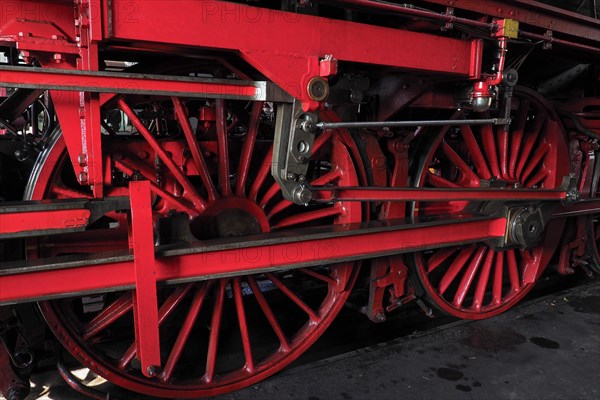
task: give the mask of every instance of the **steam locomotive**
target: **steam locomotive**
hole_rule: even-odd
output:
[[[259,382],[290,364],[318,339],[349,300],[376,324],[406,304],[415,303],[428,315],[448,314],[458,318],[481,319],[498,315],[521,300],[548,269],[567,276],[578,270],[590,275],[600,273],[598,202],[600,115],[600,9],[596,1],[470,0],[415,0],[413,4],[375,0],[247,0],[0,0],[0,392],[9,400],[23,399],[29,391],[29,375],[54,364],[75,388],[95,398],[107,397],[73,379],[67,366],[77,363],[116,385],[149,397],[194,398],[225,393]]]

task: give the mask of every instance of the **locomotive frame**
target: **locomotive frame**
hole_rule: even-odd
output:
[[[472,258],[470,286],[479,267],[488,273],[505,249],[532,249],[542,241],[545,247],[523,271],[514,293],[535,283],[554,254],[553,248],[560,247],[559,272],[567,274],[597,249],[588,232],[588,217],[599,213],[597,147],[598,128],[573,98],[550,106],[537,92],[517,86],[517,70],[508,66],[506,50],[523,39],[598,70],[600,20],[532,1],[423,1],[429,9],[379,1],[330,1],[329,7],[408,20],[403,28],[317,15],[311,2],[295,1],[296,12],[223,1],[187,0],[176,3],[166,0],[80,0],[72,1],[22,0],[1,2],[0,44],[19,51],[19,64],[0,66],[0,87],[19,89],[0,106],[5,135],[23,136],[12,121],[47,91],[51,97],[70,166],[79,185],[91,189],[84,198],[0,202],[0,239],[34,238],[90,230],[105,214],[118,212],[127,215],[129,247],[109,254],[62,255],[4,262],[0,274],[0,306],[42,301],[47,314],[50,300],[133,289],[132,298],[112,305],[133,311],[136,357],[144,380],[159,379],[173,364],[161,358],[160,325],[164,317],[156,287],[215,281],[219,282],[215,311],[221,307],[229,283],[236,301],[242,301],[239,276],[266,273],[282,292],[289,293],[272,273],[297,269],[332,285],[344,283],[350,288],[357,276],[331,277],[319,275],[308,267],[378,258],[372,266],[367,316],[378,323],[385,319],[384,296],[389,302],[387,311],[421,295],[407,286],[409,270],[401,254],[479,243],[486,245],[457,257]],[[157,247],[153,219],[159,197],[167,210],[187,214],[193,222],[214,204],[245,195],[244,182],[250,173],[252,144],[240,149],[240,166],[232,187],[228,154],[228,110],[224,101],[244,101],[252,104],[245,135],[255,139],[265,103],[274,107],[272,157],[261,164],[257,177],[271,173],[283,198],[281,207],[314,205],[313,219],[363,212],[347,211],[345,207],[381,207],[377,218],[348,218],[345,223],[275,232],[263,227],[243,240],[219,237],[179,246]],[[402,79],[390,83],[405,94],[384,97],[377,117],[367,121],[341,120],[328,100],[345,68],[394,70],[443,85],[450,81],[463,96],[459,100],[425,85],[412,95]],[[165,186],[115,157],[107,159],[107,140],[112,134],[102,108],[110,105],[130,121],[168,175],[181,189],[182,196],[166,192]],[[182,166],[173,161],[175,149],[166,150],[129,99],[156,98],[170,102],[189,151],[188,160],[207,189],[201,196]],[[225,67],[230,77],[204,77],[170,74],[106,70],[104,53],[128,52],[134,57],[176,54],[191,60],[211,60]],[[363,159],[345,139],[361,129],[371,130],[367,169],[373,169],[379,156],[395,161],[388,171],[361,181],[361,168],[345,184],[323,178],[308,182],[311,156],[321,154],[324,140],[332,147],[324,164],[352,165]],[[419,130],[442,129],[440,146],[462,176],[478,182],[461,186],[437,175],[438,186],[423,188],[427,165],[417,173],[407,155]],[[182,99],[207,101],[216,133],[217,172],[210,172]],[[248,338],[242,340],[249,379],[218,387],[214,368],[218,339],[210,340],[203,388],[192,393],[209,395],[239,388],[274,372],[278,368],[255,370]],[[526,145],[525,125],[545,115],[550,121],[545,146],[537,162],[517,157]],[[422,107],[456,110],[446,118],[390,120],[405,106],[422,102]],[[478,210],[446,215],[418,214],[419,203],[478,204]],[[112,168],[120,162],[128,172],[127,192],[107,195]],[[467,166],[442,138],[454,128],[461,132],[472,166]],[[181,394],[167,387],[144,389],[138,381],[124,386],[162,396]],[[480,303],[476,312],[456,311],[458,317],[482,318],[501,311],[483,312]],[[313,325],[321,322],[293,292],[287,296],[308,314]],[[472,135],[476,126],[498,139],[494,145]],[[86,365],[102,376],[115,376],[106,366],[93,362]],[[252,206],[232,205],[254,216],[259,224],[267,224]],[[54,332],[67,348],[71,341],[68,333],[58,328]],[[578,231],[572,241],[559,243],[564,232]],[[468,288],[446,310],[459,309]],[[584,105],[597,103],[597,95],[580,99]],[[571,111],[576,112],[563,120],[555,109]],[[84,352],[71,347],[83,363],[89,358]],[[521,181],[515,177],[531,163],[531,169]],[[547,169],[532,171],[543,156]],[[508,307],[523,296],[515,296],[502,305]],[[530,118],[529,105],[541,113]],[[220,318],[211,325],[219,335]],[[484,299],[485,285],[474,298]],[[262,308],[261,296],[249,282]],[[495,164],[483,154],[498,156]],[[211,195],[211,184],[220,192]]]

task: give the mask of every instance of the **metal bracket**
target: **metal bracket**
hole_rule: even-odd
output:
[[[158,374],[161,362],[159,332],[158,328],[159,324],[157,295],[154,234],[151,201],[152,203],[150,181],[134,181],[129,184],[131,202],[132,236],[135,273],[135,294],[133,298],[133,305],[137,354],[141,364],[142,373],[148,377],[154,377]]]
[[[129,199],[125,197],[110,197],[103,200],[78,199],[11,202],[3,202],[0,206],[0,239],[10,239],[84,231],[90,225],[110,211],[126,210],[130,208]]]
[[[312,198],[311,192],[304,185],[317,129],[317,116],[312,113],[306,113],[302,111],[300,102],[295,101],[291,103],[283,103],[278,105],[273,149],[272,175],[281,188],[284,198],[297,204],[307,204]]]

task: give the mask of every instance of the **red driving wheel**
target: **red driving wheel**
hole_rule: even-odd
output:
[[[462,188],[489,186],[502,187],[511,190],[543,188],[547,189],[558,188],[570,171],[570,160],[565,132],[556,114],[538,94],[525,88],[515,88],[510,129],[506,132],[503,127],[488,125],[476,126],[444,127],[426,138],[421,159],[416,162],[415,187]],[[551,221],[538,244],[532,248],[514,248],[498,251],[485,244],[469,244],[413,253],[412,259],[419,282],[429,302],[442,311],[459,318],[480,319],[496,315],[508,309],[527,294],[552,257],[562,231],[562,222]],[[469,214],[474,205],[463,201],[444,202],[414,203],[411,210],[414,216]]]
[[[172,285],[159,289],[159,325],[161,341],[162,369],[155,378],[147,378],[141,373],[135,347],[131,292],[127,291],[41,302],[41,310],[55,336],[73,356],[92,371],[118,386],[147,395],[174,398],[191,398],[221,394],[253,384],[282,369],[309,348],[331,323],[347,299],[359,269],[358,262],[345,263]],[[146,179],[152,183],[154,217],[158,240],[169,243],[182,239],[176,232],[188,230],[199,240],[239,237],[278,230],[319,225],[354,223],[363,220],[362,204],[340,202],[314,207],[297,206],[285,200],[270,173],[273,135],[262,104],[256,102],[244,116],[243,107],[233,108],[219,100],[200,111],[213,117],[198,122],[195,128],[190,123],[190,106],[179,99],[172,99],[172,111],[179,121],[178,127],[168,127],[177,134],[167,135],[157,133],[160,123],[144,120],[143,105],[137,104],[132,108],[123,101],[118,104],[130,122],[127,134],[107,135],[104,142],[105,196],[128,196],[128,182],[133,179]],[[306,181],[316,184],[357,185],[365,170],[351,158],[357,150],[347,131],[331,130],[317,135]],[[45,238],[29,245],[29,257],[36,257],[128,249],[127,214],[107,214],[101,226],[87,232]],[[61,135],[58,131],[52,143],[40,157],[28,189],[29,199],[79,198],[91,195],[76,183]],[[297,256],[295,246],[290,246],[290,260]],[[326,258],[328,254],[314,254],[319,258]]]

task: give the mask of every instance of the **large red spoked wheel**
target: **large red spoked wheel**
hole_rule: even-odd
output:
[[[459,128],[446,127],[426,138],[427,142],[422,158],[416,162],[415,186],[444,188],[501,187],[511,190],[538,188],[557,188],[570,171],[570,161],[565,132],[556,114],[538,94],[524,88],[516,88],[513,97],[512,122],[508,133],[501,127],[486,125],[475,127],[464,125]],[[496,315],[508,309],[528,293],[554,253],[562,228],[561,222],[550,222],[537,247],[526,249],[513,248],[499,252],[484,244],[470,244],[414,253],[412,259],[420,283],[428,300],[440,310],[459,318],[480,319]],[[414,203],[413,216],[431,215],[468,214],[474,205],[466,202],[444,202]]]
[[[248,386],[280,370],[309,348],[330,324],[346,301],[358,273],[359,264],[349,262],[297,270],[240,276],[164,287],[159,292],[159,309],[162,367],[155,378],[147,378],[141,373],[135,347],[131,291],[112,293],[44,302],[40,307],[52,331],[76,359],[102,377],[124,388],[152,396],[175,398],[192,398],[219,394]],[[363,210],[361,204],[340,202],[323,206],[307,207],[297,206],[283,199],[278,186],[270,175],[272,144],[271,115],[263,110],[263,104],[229,106],[218,100],[210,106],[187,103],[175,98],[170,106],[136,104],[134,110],[122,101],[119,105],[136,129],[104,138],[105,196],[128,195],[128,182],[134,179],[146,179],[152,182],[155,223],[159,241],[167,244],[185,240],[191,233],[199,240],[235,237],[306,226],[361,222]],[[364,171],[351,160],[357,150],[346,131],[325,131],[316,138],[307,181],[317,184],[357,185]],[[40,240],[30,252],[31,257],[127,249],[127,215],[111,213],[97,230]],[[89,196],[76,184],[61,135],[57,135],[54,142],[40,158],[29,188],[29,198],[76,198]],[[165,114],[177,116],[178,124],[160,119]],[[189,123],[192,111],[200,116],[195,127]],[[290,246],[290,260],[296,257],[295,249]]]

